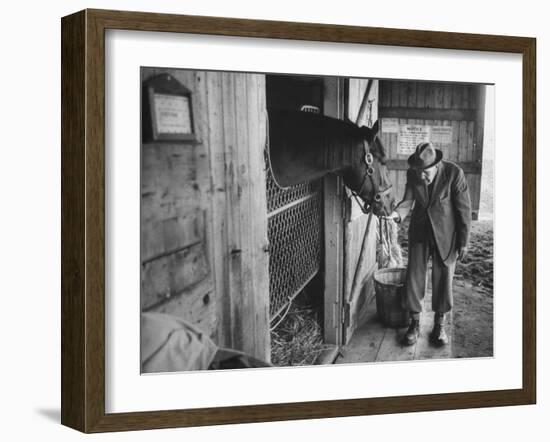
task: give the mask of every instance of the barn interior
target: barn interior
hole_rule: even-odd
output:
[[[300,365],[372,361],[359,356],[354,347],[379,347],[389,334],[372,313],[375,299],[373,276],[377,268],[377,221],[367,230],[367,217],[338,176],[332,174],[282,190],[273,179],[266,156],[269,139],[268,109],[288,109],[317,113],[371,127],[379,119],[381,138],[388,150],[392,182],[398,198],[403,194],[406,163],[415,128],[429,129],[448,158],[464,167],[472,194],[474,217],[478,217],[480,204],[485,94],[484,86],[472,85],[293,75],[272,75],[156,68],[142,68],[141,273],[141,311],[171,314],[196,326],[220,347],[234,349],[275,365]],[[155,116],[148,112],[154,92],[154,81],[163,74],[181,86],[187,101],[188,134],[183,138],[158,136],[153,129]],[[408,131],[409,143],[400,142],[400,132]],[[401,350],[387,337],[392,354]],[[305,332],[302,342],[297,342],[297,330]],[[432,352],[434,357],[449,357]]]

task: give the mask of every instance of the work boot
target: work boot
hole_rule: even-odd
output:
[[[419,335],[419,319],[417,319],[411,318],[411,320],[408,328],[404,336],[403,335],[402,343],[405,345],[409,346],[413,345],[417,342]]]
[[[429,337],[432,344],[439,347],[442,346],[447,345],[449,341],[448,337],[445,331],[444,323],[434,323],[434,326],[431,332]]]

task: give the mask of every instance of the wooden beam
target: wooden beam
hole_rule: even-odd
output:
[[[464,173],[469,174],[479,174],[481,171],[481,163],[477,161],[471,162],[458,162],[457,164],[463,169]],[[408,170],[409,166],[407,160],[403,159],[391,159],[387,161],[387,166],[389,170]]]
[[[359,125],[367,108],[369,96],[374,80],[368,79],[367,80],[367,86],[357,115],[355,121],[356,124]]]
[[[324,340],[325,344],[341,345],[342,335],[342,330],[340,314],[343,303],[343,275],[344,271],[343,252],[344,235],[343,214],[344,205],[343,198],[343,183],[340,177],[330,174],[323,178],[324,194],[324,332]],[[324,82],[324,107],[325,115],[335,118],[342,118],[344,114],[343,101],[343,93],[344,80],[333,77],[325,77]]]
[[[383,107],[379,109],[379,118],[393,118],[412,119],[435,120],[476,121],[477,111],[474,109],[445,109],[423,108],[391,107]]]

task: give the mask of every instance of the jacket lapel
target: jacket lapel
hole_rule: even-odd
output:
[[[446,173],[446,169],[445,164],[442,160],[439,164],[439,169],[436,175],[433,189],[431,197],[428,204],[430,206],[439,196],[442,190],[442,186],[443,186],[445,182],[444,176]]]
[[[428,189],[426,184],[425,184],[423,180],[417,178],[416,183],[416,192],[419,198],[417,198],[423,207],[427,208],[429,203],[428,193]]]

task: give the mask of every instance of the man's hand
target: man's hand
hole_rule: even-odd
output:
[[[465,245],[464,247],[460,247],[458,250],[458,258],[456,258],[460,261],[464,261],[467,255],[467,248]]]
[[[396,211],[394,211],[388,216],[382,216],[381,218],[385,219],[389,219],[395,221],[396,223],[400,223],[401,221],[401,219],[399,215]]]

